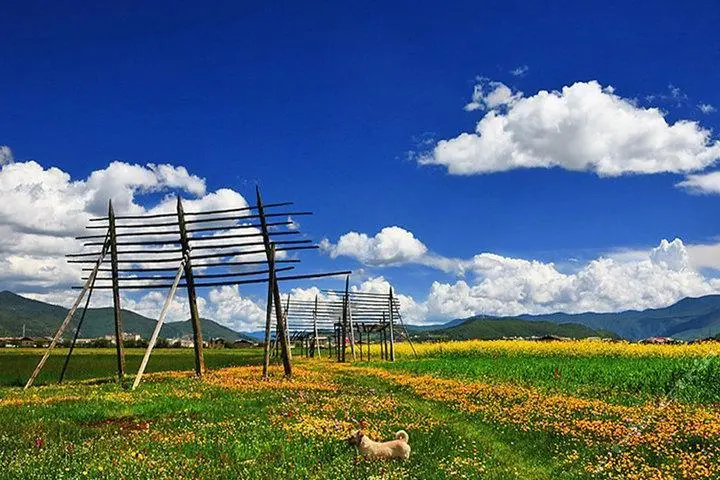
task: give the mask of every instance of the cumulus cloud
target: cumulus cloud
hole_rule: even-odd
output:
[[[49,288],[76,283],[80,276],[79,267],[67,263],[63,256],[79,247],[74,237],[82,233],[90,217],[107,213],[107,198],[112,198],[117,213],[144,214],[148,209],[136,202],[136,196],[143,193],[179,190],[195,195],[205,194],[205,181],[191,174],[183,167],[151,164],[144,166],[113,162],[107,168],[93,171],[87,179],[72,179],[69,174],[57,168],[45,168],[35,161],[5,163],[0,170],[0,244],[0,286],[22,292],[38,292]],[[222,191],[207,196],[211,200],[220,195],[229,196]]]
[[[703,174],[687,175],[686,179],[676,184],[677,187],[685,189],[691,193],[700,194],[720,194],[720,170]]]
[[[330,243],[327,249],[331,256],[343,255],[352,257],[369,266],[386,266],[413,263],[468,277],[452,283],[433,282],[426,300],[418,302],[410,298],[406,300],[406,314],[415,322],[429,322],[478,314],[499,315],[516,315],[524,313],[575,312],[595,311],[599,312],[664,307],[686,296],[698,296],[720,292],[720,280],[703,276],[697,269],[704,267],[719,268],[716,245],[686,247],[679,238],[672,241],[663,240],[652,250],[616,253],[598,258],[578,267],[573,274],[562,273],[553,263],[503,256],[486,252],[467,259],[448,258],[428,253],[427,247],[409,231],[396,232],[398,238],[405,238],[410,244],[419,243],[423,248],[407,249],[403,242],[387,242],[382,254],[372,254],[372,246],[385,229],[374,237],[353,232],[351,243],[340,249]],[[381,277],[376,277],[362,286],[368,291],[386,292],[390,285]]]
[[[366,234],[352,231],[341,236],[336,244],[332,244],[325,238],[321,243],[321,248],[327,252],[332,259],[341,256],[353,257],[368,265],[399,265],[415,261],[425,256],[428,248],[410,232],[398,226],[384,227],[379,233],[372,237]]]
[[[58,168],[46,168],[34,161],[14,162],[9,148],[0,148],[3,161],[0,165],[0,253],[0,289],[7,289],[32,298],[69,307],[78,292],[68,287],[78,284],[83,273],[80,265],[67,263],[63,255],[81,249],[74,237],[85,233],[89,217],[106,215],[108,198],[112,198],[116,214],[151,214],[176,212],[176,192],[184,192],[189,198],[182,199],[186,212],[248,207],[248,202],[237,192],[228,188],[206,193],[205,180],[179,166],[148,164],[143,166],[116,161],[91,173],[87,178],[75,178]],[[198,297],[198,307],[201,314],[235,328],[258,324],[260,312],[265,311],[251,299],[240,295],[238,288],[226,287],[209,291],[206,298]],[[141,294],[123,292],[123,307],[152,318],[157,318],[164,303],[167,291],[163,290]],[[187,299],[179,291],[169,308],[168,321],[185,320],[190,316]],[[108,290],[99,290],[93,293],[93,306],[105,306],[113,304]],[[264,260],[264,254],[256,257],[244,255],[241,260]],[[259,250],[256,245],[232,250]],[[238,243],[232,239],[221,239],[217,243]],[[242,233],[258,232],[250,227]],[[213,253],[215,249],[206,249],[202,253]],[[145,197],[147,193],[162,194]],[[284,257],[284,251],[277,256]]]
[[[670,242],[663,240],[657,247],[646,253],[642,260],[622,262],[612,258],[602,257],[587,263],[575,274],[560,273],[553,264],[484,254],[474,257],[475,282],[433,283],[426,304],[428,315],[446,318],[463,317],[477,314],[500,315],[536,314],[560,311],[574,313],[591,311],[603,312],[664,307],[688,296],[699,296],[720,292],[720,280],[704,278],[691,266],[687,249],[679,238]]]
[[[604,87],[596,81],[578,82],[557,91],[542,91],[530,96],[512,90],[502,83],[482,80],[475,86],[472,100],[464,109],[487,111],[472,133],[462,133],[454,138],[439,141],[432,151],[417,158],[420,164],[443,165],[451,174],[467,175],[497,172],[521,168],[561,168],[574,171],[590,171],[602,176],[617,176],[625,174],[684,173],[702,170],[715,163],[720,156],[720,142],[711,138],[711,131],[694,121],[685,120],[669,123],[660,109],[639,107],[634,100],[621,97],[610,86]]]
[[[250,298],[242,296],[237,285],[233,286],[223,286],[219,288],[211,290],[208,295],[208,300],[206,308],[202,314],[207,317],[215,320],[237,331],[247,331],[254,330],[261,327],[265,322],[266,311],[264,305],[260,305]]]

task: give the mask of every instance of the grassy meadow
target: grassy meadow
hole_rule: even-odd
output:
[[[375,351],[372,361],[341,364],[326,360],[296,358],[294,379],[283,379],[279,365],[273,367],[271,380],[261,381],[260,350],[206,350],[208,373],[201,382],[190,375],[191,350],[158,350],[150,362],[148,379],[133,393],[112,381],[85,381],[91,378],[113,379],[113,350],[79,350],[68,372],[69,383],[54,385],[62,360],[62,352],[53,355],[44,385],[24,392],[19,387],[34,366],[41,351],[0,351],[0,458],[0,478],[255,479],[286,478],[309,479],[705,479],[720,478],[720,394],[718,344],[683,346],[642,346],[596,342],[540,343],[491,341],[419,345],[419,358],[412,356],[408,345],[398,345],[396,363],[380,362]],[[401,427],[408,431],[413,452],[409,461],[374,462],[362,460],[344,440],[359,426],[373,437],[388,439]],[[129,351],[128,371],[136,370],[141,352]]]

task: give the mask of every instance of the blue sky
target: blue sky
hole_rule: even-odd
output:
[[[257,181],[268,200],[295,200],[300,208],[314,210],[314,218],[300,219],[304,232],[335,245],[350,230],[374,236],[385,227],[400,226],[438,256],[464,260],[485,252],[512,259],[553,263],[561,274],[574,274],[601,256],[650,251],[664,239],[681,238],[685,246],[718,244],[718,196],[711,191],[700,194],[675,186],[688,175],[716,171],[712,158],[701,168],[604,176],[591,168],[579,172],[564,168],[513,168],[456,175],[443,165],[425,165],[417,159],[432,154],[437,142],[471,132],[492,107],[467,112],[474,86],[481,83],[490,91],[499,82],[526,98],[591,80],[640,110],[660,108],[667,122],[696,121],[698,130],[717,131],[720,112],[702,112],[698,105],[720,106],[717,89],[720,74],[717,27],[720,9],[714,2],[606,2],[500,3],[374,2],[273,2],[267,5],[205,2],[116,3],[111,6],[81,2],[17,2],[3,6],[3,40],[0,44],[0,145],[8,145],[16,164],[33,159],[45,168],[55,166],[80,181],[116,160],[130,164],[171,164],[204,179],[208,193],[226,186],[249,198]],[[384,263],[339,252],[334,259],[327,253],[303,255],[306,270],[348,268],[361,272],[355,283],[381,276],[419,303],[425,302],[432,282],[479,284],[488,276],[484,269],[459,275],[457,269],[439,269],[415,258]],[[675,297],[714,291],[718,274],[704,249],[702,261],[691,261],[704,286],[673,290]],[[423,310],[418,319],[476,312],[484,303],[471,302],[460,309]],[[662,304],[674,299],[649,292],[647,302],[603,302],[598,309]],[[136,195],[135,202],[149,208],[172,188]],[[523,300],[524,310],[560,309],[571,303],[557,300],[533,309]],[[39,295],[53,290],[50,284],[27,290]],[[500,116],[512,109],[514,103],[497,107]],[[257,299],[259,292],[241,290],[240,295]],[[0,286],[15,287],[11,278],[0,279]],[[718,136],[711,132],[704,146],[711,146]]]

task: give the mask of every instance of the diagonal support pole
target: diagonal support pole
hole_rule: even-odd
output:
[[[93,283],[106,253],[103,249],[93,269],[72,306],[63,322],[54,337],[42,358],[38,364],[23,389],[26,390],[31,386],[46,362],[53,348],[55,347],[61,336],[69,324],[86,293],[90,288]]]
[[[172,285],[160,314],[155,328],[150,340],[141,364],[132,386],[132,390],[136,389],[140,382],[162,327],[168,310],[170,306],[183,273],[186,260],[183,260],[180,264]]]
[[[413,343],[410,337],[409,331],[408,330],[400,313],[399,309],[394,313],[396,313],[399,320],[400,320],[401,326],[402,326],[406,337],[410,345],[412,350],[415,357],[417,357],[417,353]]]
[[[270,361],[270,355],[271,345],[270,341],[271,333],[272,316],[273,294],[273,289],[276,283],[275,280],[275,245],[273,242],[270,246],[270,252],[267,258],[268,260],[268,271],[269,275],[268,282],[268,295],[266,307],[266,318],[264,344],[263,378],[268,378],[268,373]]]
[[[96,277],[94,277],[90,285],[89,290],[83,312],[79,321],[71,344],[68,353],[67,353],[63,367],[59,376],[58,384],[62,383],[68,367],[70,359],[76,345],[82,325],[86,316],[92,295]],[[108,230],[103,246],[102,252],[106,252],[109,247],[109,237],[110,233]]]

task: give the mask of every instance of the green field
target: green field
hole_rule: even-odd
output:
[[[114,348],[99,349],[79,348],[74,350],[64,380],[79,380],[116,378],[117,364]],[[0,349],[0,386],[24,386],[27,380],[44,353],[45,349],[35,348],[33,349]],[[257,363],[261,357],[262,351],[254,349],[204,349],[205,366],[211,369]],[[145,372],[153,372],[173,370],[190,370],[194,368],[194,361],[191,349],[155,349]],[[43,370],[36,380],[35,385],[56,383],[65,360],[67,349],[58,348],[53,350]],[[126,372],[130,374],[137,372],[144,354],[145,349],[125,349]]]
[[[64,385],[49,384],[24,392],[20,389],[41,351],[0,350],[0,381],[7,386],[0,388],[0,478],[27,479],[63,478],[154,479],[174,478],[421,479],[469,478],[490,479],[691,479],[719,478],[720,430],[719,383],[707,384],[718,376],[718,359],[712,349],[652,352],[647,355],[598,352],[596,346],[579,355],[545,354],[481,343],[464,352],[422,351],[419,360],[407,355],[401,347],[395,364],[379,362],[340,365],[330,361],[295,358],[294,380],[283,379],[276,365],[270,382],[259,380],[260,350],[206,350],[209,373],[202,382],[183,373],[153,374],[133,393],[113,381],[87,382],[88,378],[114,378],[114,350],[79,350]],[[344,439],[360,425],[376,438],[390,438],[400,427],[408,430],[413,453],[409,461],[376,462],[361,460]],[[149,371],[188,370],[193,366],[191,350],[158,350],[151,360]],[[64,352],[58,351],[47,366],[46,381],[54,383]],[[141,351],[128,351],[128,371],[135,371]]]

